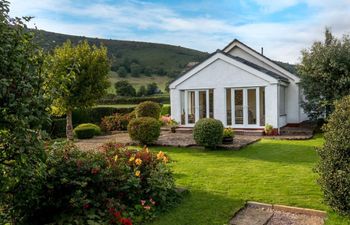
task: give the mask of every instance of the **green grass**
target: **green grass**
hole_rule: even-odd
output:
[[[177,185],[185,187],[190,190],[190,194],[177,206],[159,217],[152,225],[221,225],[226,224],[235,212],[242,207],[247,200],[311,208],[328,211],[328,217],[327,224],[350,224],[350,219],[340,216],[333,212],[323,203],[322,194],[316,182],[317,175],[312,171],[318,158],[314,147],[322,145],[323,139],[320,135],[311,140],[303,141],[285,141],[264,139],[239,151],[211,151],[188,148],[169,148],[161,147],[153,148],[154,151],[164,150],[176,162],[172,164],[175,175]]]
[[[118,76],[116,72],[111,71],[109,80],[111,84],[111,85],[108,89],[108,93],[110,93],[115,94],[115,90],[114,85],[117,81],[124,80],[125,80],[129,81],[137,91],[141,85],[146,85],[153,82],[157,83],[158,87],[160,88],[162,92],[164,92],[166,84],[171,78],[164,76],[155,76],[149,77],[147,76],[133,77],[129,75],[125,78],[122,78]]]

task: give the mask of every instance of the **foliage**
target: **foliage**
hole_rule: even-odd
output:
[[[28,217],[25,223],[29,225],[54,223],[61,224],[80,224],[84,225],[97,224],[131,224],[126,221],[136,224],[152,219],[160,211],[175,203],[179,197],[175,190],[175,186],[173,176],[168,166],[169,158],[163,153],[154,154],[147,149],[137,150],[124,148],[120,145],[112,143],[103,145],[99,151],[81,151],[71,144],[61,143],[56,143],[48,149],[47,168],[47,177],[41,188],[42,195],[37,200],[35,207],[26,209]]]
[[[162,125],[163,126],[176,127],[178,124],[178,122],[177,122],[169,116],[161,116],[160,120]]]
[[[107,116],[102,119],[101,126],[104,131],[116,131],[114,130],[122,131],[127,130],[127,127],[131,119],[133,119],[136,117],[132,115],[134,114],[128,113],[130,114],[116,114],[112,116]]]
[[[66,112],[67,120],[67,139],[73,139],[72,128],[72,119],[71,114],[74,109],[82,109],[90,107],[99,99],[105,95],[108,84],[108,73],[110,68],[107,56],[107,49],[102,46],[99,48],[95,46],[90,46],[86,40],[74,46],[70,41],[65,42],[62,46],[55,48],[52,54],[47,56],[45,63],[45,67],[48,74],[45,86],[47,94],[52,98],[53,106],[57,108],[62,114]]]
[[[127,81],[126,80],[122,80],[115,83],[116,96],[123,96],[132,97],[136,96],[136,91],[134,87]]]
[[[49,134],[51,138],[61,138],[66,136],[66,119],[64,118],[53,118],[55,117],[51,118],[51,122],[49,126],[44,128],[45,131]]]
[[[163,105],[161,111],[161,115],[170,115],[171,113],[171,109],[170,105]]]
[[[137,93],[137,95],[138,97],[147,96],[147,90],[145,86],[143,85],[141,85],[138,90]]]
[[[130,122],[128,126],[128,131],[129,135],[132,140],[138,141],[142,144],[151,144],[155,141],[157,140],[160,135],[160,125],[159,121],[154,118],[150,117],[139,117],[130,121]]]
[[[95,131],[94,127],[85,126],[85,127],[76,128],[74,129],[74,133],[78,139],[89,139],[94,137],[95,135]]]
[[[130,71],[132,76],[136,77],[140,76],[140,75],[142,72],[142,66],[140,66],[140,65],[136,63],[132,63],[130,66]]]
[[[273,132],[273,126],[272,125],[267,123],[264,128],[264,131],[266,135],[271,135]]]
[[[318,149],[318,152],[320,156],[320,160],[317,167],[317,171],[320,175],[319,182],[323,191],[325,200],[332,208],[345,214],[350,214],[350,194],[349,190],[350,182],[350,175],[349,177],[350,169],[350,95],[336,102],[335,106],[335,110],[330,116],[328,122],[324,127],[325,135],[324,133],[325,143],[323,147]]]
[[[150,95],[148,96],[153,95],[159,93],[160,93],[160,91],[157,84],[154,82],[152,83],[147,84],[147,89],[146,87],[147,95]]]
[[[223,137],[226,138],[233,138],[234,136],[234,129],[230,128],[225,128],[223,132]]]
[[[161,109],[160,105],[157,103],[150,101],[146,101],[141,103],[135,108],[136,117],[152,117],[158,120],[160,115]]]
[[[124,66],[120,66],[117,71],[118,75],[123,78],[125,78],[127,75],[127,71],[125,67]]]
[[[48,122],[48,116],[45,110],[48,106],[48,102],[43,95],[43,77],[46,75],[42,73],[42,54],[41,50],[34,42],[34,33],[27,30],[26,23],[31,19],[27,17],[22,19],[9,17],[9,1],[0,0],[0,224],[23,224],[23,220],[27,215],[27,208],[32,206],[40,193],[40,185],[45,176],[45,166],[44,162],[45,156],[43,147],[42,136],[40,130],[43,124]]]
[[[224,128],[222,122],[219,120],[214,119],[210,118],[205,118],[198,120],[195,125],[193,131],[193,137],[197,144],[202,145],[209,148],[216,148],[216,146],[222,142]]]
[[[98,125],[90,123],[85,123],[81,124],[74,128],[74,130],[82,128],[87,128],[85,127],[92,128],[94,131],[94,135],[101,135],[101,129]]]
[[[340,40],[334,37],[328,29],[325,30],[325,42],[315,42],[310,49],[302,50],[302,61],[298,68],[301,78],[301,86],[304,90],[305,100],[302,105],[305,111],[311,119],[316,119],[323,116],[327,116],[334,110],[333,103],[334,101],[350,94],[350,40],[348,36],[345,36]]]
[[[138,97],[119,97],[111,95],[108,96],[99,100],[98,102],[101,104],[138,104],[145,101],[150,101],[154,102],[167,104],[170,103],[170,96],[168,95],[158,95],[154,96]]]

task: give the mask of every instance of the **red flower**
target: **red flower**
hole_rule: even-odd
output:
[[[86,209],[90,208],[90,204],[86,203],[88,204],[84,204],[83,207],[85,209]]]
[[[132,225],[132,223],[131,219],[127,218],[121,218],[119,221],[124,225]]]
[[[100,168],[96,167],[98,168],[92,168],[91,171],[92,174],[97,174],[100,170]]]
[[[115,208],[109,208],[109,212],[112,214],[115,213]]]
[[[118,212],[114,212],[113,216],[116,218],[120,218],[121,216],[121,212],[117,211]]]

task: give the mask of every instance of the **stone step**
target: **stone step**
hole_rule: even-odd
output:
[[[262,130],[247,130],[239,129],[235,129],[235,134],[238,135],[254,136],[262,136],[264,135],[264,131]]]
[[[283,135],[311,135],[313,134],[313,130],[308,128],[296,127],[283,127],[282,129],[281,127],[280,133]]]
[[[268,208],[248,207],[250,206],[247,207],[239,211],[230,222],[229,224],[232,225],[266,225],[272,217],[273,215],[273,211],[269,208]]]

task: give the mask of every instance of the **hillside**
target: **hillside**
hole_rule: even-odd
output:
[[[131,41],[125,41],[106,39],[91,38],[80,36],[76,36],[61,34],[39,30],[37,31],[38,42],[44,49],[49,50],[53,49],[55,46],[60,45],[69,39],[74,43],[76,43],[86,38],[91,44],[99,45],[101,42],[107,47],[112,63],[112,70],[116,72],[120,67],[124,67],[127,71],[127,73],[132,73],[132,75],[136,77],[146,73],[147,76],[158,75],[172,77],[176,77],[186,66],[190,62],[196,61],[197,62],[202,60],[208,53],[203,52],[178,46],[162,44]]]

